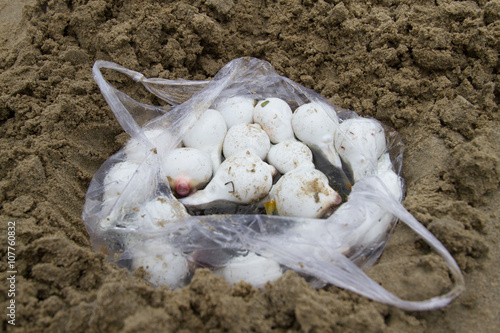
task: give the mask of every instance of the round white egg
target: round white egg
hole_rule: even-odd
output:
[[[212,163],[210,157],[207,153],[195,148],[178,148],[167,153],[161,160],[161,169],[171,188],[175,190],[175,182],[180,178],[184,178],[189,182],[191,187],[195,189],[206,184],[210,179],[212,175]]]
[[[183,284],[184,280],[189,274],[188,261],[181,255],[170,245],[160,240],[155,240],[143,243],[143,247],[134,254],[135,256],[132,261],[132,269],[135,270],[142,267],[147,274],[146,279],[153,284],[158,286],[163,285],[173,289],[179,287]]]
[[[355,181],[365,177],[376,171],[378,158],[386,151],[386,142],[384,129],[380,123],[373,119],[363,118],[352,118],[344,121],[340,124],[338,129],[335,134],[335,149],[345,162],[350,164],[353,171],[353,176]]]
[[[313,159],[313,155],[310,149],[306,145],[301,142],[287,140],[272,146],[269,151],[267,157],[268,163],[274,166],[280,173],[284,174],[300,166],[308,166],[314,169]]]
[[[197,121],[184,133],[183,138],[184,145],[187,147],[195,148],[203,151],[209,154],[212,162],[213,172],[217,169],[221,162],[221,153],[222,147],[227,130],[226,121],[219,111],[211,109],[207,109],[203,114],[198,121]]]
[[[152,130],[144,130],[144,134],[154,147],[155,148],[149,148],[139,141],[133,138],[132,138],[125,144],[124,148],[128,161],[133,162],[139,163],[145,160],[147,155],[151,149],[156,149],[156,153],[162,155],[165,151],[174,140],[172,136],[168,131],[160,129],[154,129]]]
[[[402,180],[392,169],[392,164],[389,153],[384,153],[379,159],[377,165],[377,174],[380,178],[389,191],[389,192],[396,200],[400,202],[403,197],[403,185]]]
[[[185,207],[174,198],[170,198],[163,196],[159,196],[145,203],[138,208],[136,216],[136,227],[145,230],[150,230],[161,229],[173,220],[190,215],[187,212]]]
[[[307,103],[297,108],[293,114],[292,119],[292,128],[297,138],[312,148],[319,150],[327,159],[331,164],[339,168],[343,167],[342,166],[340,158],[334,147],[334,137],[338,124],[338,119],[334,109],[323,103]]]
[[[248,150],[253,152],[263,160],[265,159],[270,148],[270,141],[268,136],[259,124],[239,124],[230,128],[227,132],[223,146],[223,153],[226,158],[228,158],[237,153],[244,150]]]
[[[254,99],[242,96],[235,96],[219,101],[215,104],[213,108],[217,110],[221,113],[224,118],[228,129],[236,125],[241,124],[249,124],[253,122],[253,110],[255,102]]]
[[[338,124],[338,119],[334,110],[331,113],[334,117],[329,116],[327,112],[325,111],[324,106],[316,103],[308,103],[302,105],[295,110],[292,117],[292,127],[297,138],[307,144],[312,144],[318,146],[320,146],[322,142],[333,142],[333,137]]]
[[[133,195],[128,196],[128,203],[134,203],[141,202],[146,198],[152,194],[156,186],[154,170],[146,165],[142,165],[128,161],[124,161],[116,164],[109,170],[105,177],[103,183],[104,187],[103,204],[115,200],[126,192]]]
[[[269,197],[275,201],[278,214],[284,216],[302,217],[311,218],[320,218],[331,208],[341,203],[341,198],[338,193],[329,186],[328,179],[321,171],[311,168],[296,168],[283,175],[273,187]]]
[[[394,220],[394,215],[372,200],[366,198],[364,192],[353,191],[348,202],[340,207],[334,214],[341,220],[348,221],[357,221],[358,225],[352,230],[344,236],[343,240],[346,247],[355,246],[366,246],[382,239],[386,236],[391,224]],[[392,169],[390,158],[388,153],[384,153],[377,162],[377,177],[372,177],[366,178],[362,181],[370,182],[372,186],[379,189],[381,195],[385,194],[380,182],[384,184],[385,188],[389,191],[388,195],[392,196],[396,201],[401,202],[403,195],[403,184],[402,180]],[[360,205],[364,209],[358,209]]]
[[[282,276],[283,270],[277,262],[258,255],[250,251],[246,256],[239,256],[234,258],[227,263],[225,267],[215,272],[216,275],[223,276],[225,280],[232,284],[242,281],[249,283],[256,287],[260,287],[269,282],[275,281]]]
[[[269,98],[262,101],[259,101],[255,107],[253,113],[254,122],[260,124],[265,132],[267,133],[272,143],[278,143],[287,140],[294,140],[295,138],[291,125],[292,111],[289,105],[284,100],[277,98]]]

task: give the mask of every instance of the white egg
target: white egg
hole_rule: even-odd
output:
[[[287,140],[295,140],[294,134],[291,125],[292,111],[289,105],[284,100],[277,98],[269,98],[262,101],[259,101],[255,107],[253,113],[254,122],[260,124],[265,132],[267,133],[272,143],[278,143]]]
[[[256,287],[260,287],[268,282],[275,281],[283,275],[283,270],[277,262],[258,255],[250,251],[246,256],[238,256],[229,261],[224,268],[215,271],[215,274],[224,277],[225,280],[232,284],[242,281],[249,283]]]
[[[155,148],[149,148],[139,141],[133,138],[132,138],[125,144],[124,148],[128,161],[133,162],[139,163],[145,160],[148,152],[152,149],[156,149],[156,153],[161,154],[165,153],[170,147],[174,140],[173,136],[165,130],[159,129],[154,129],[150,130],[144,130],[144,134],[154,147]]]
[[[179,148],[171,151],[161,158],[161,167],[162,173],[168,182],[172,190],[180,196],[185,196],[200,187],[208,183],[212,175],[212,163],[209,155],[201,150],[193,148]]]
[[[328,220],[324,219],[308,219],[306,220],[299,220],[286,231],[286,237],[288,246],[299,252],[302,256],[306,256],[311,259],[320,260],[325,260],[329,254],[320,244],[328,243],[329,247],[328,249],[332,248],[336,245],[335,242],[329,243],[328,241],[329,233],[327,228]]]
[[[338,189],[343,196],[347,196],[351,188],[351,182],[347,177],[343,169],[341,160],[339,155],[334,148],[334,137],[338,127],[338,119],[335,111],[330,105],[320,102],[305,104],[296,109],[292,118],[292,124],[295,135],[303,142],[320,155],[317,161],[318,168],[322,168],[323,164],[320,160],[320,156],[327,160],[333,167],[330,173],[334,180],[339,185]]]
[[[389,153],[384,153],[379,159],[377,165],[377,174],[381,179],[391,195],[399,202],[403,199],[403,186],[402,180],[393,170],[392,162],[391,162]]]
[[[264,162],[255,154],[249,151],[242,151],[230,157],[222,163],[212,179],[204,189],[196,192],[189,196],[180,200],[184,205],[191,206],[203,205],[215,201],[221,200],[245,204],[253,203],[266,196],[269,192],[272,186],[273,176],[275,172],[275,168]]]
[[[358,215],[357,220],[361,221],[360,225],[352,232],[345,236],[345,244],[352,246],[366,246],[375,242],[383,239],[391,226],[394,216],[375,202],[363,198],[363,193],[356,192],[351,195],[349,201],[353,200],[361,203],[356,209]],[[378,161],[376,170],[378,178],[374,177],[367,178],[366,181],[374,182],[373,185],[383,190],[380,186],[379,181],[382,181],[389,193],[396,201],[401,202],[403,195],[403,185],[402,180],[392,169],[392,165],[390,161],[389,154],[385,153]],[[353,215],[349,211],[348,206],[343,205],[334,213],[346,221]]]
[[[207,109],[200,118],[200,119],[193,124],[186,132],[183,136],[183,141],[185,146],[201,150],[209,154],[212,162],[213,172],[217,169],[221,162],[221,153],[222,147],[227,130],[227,126],[224,118],[219,111],[211,109]]]
[[[238,124],[230,128],[227,133],[223,145],[223,155],[227,158],[243,150],[248,150],[254,153],[263,160],[265,159],[270,148],[270,141],[268,136],[259,124]]]
[[[363,245],[367,245],[379,240],[386,235],[389,230],[391,223],[395,218],[393,214],[388,212],[375,203],[369,203],[366,207],[369,217],[364,224],[357,228],[356,233],[361,236],[357,241],[356,244]],[[378,175],[389,191],[399,203],[402,198],[402,186],[400,177],[391,170],[386,170]]]
[[[185,207],[174,198],[169,198],[164,196],[160,196],[148,201],[137,208],[134,225],[143,230],[152,230],[161,229],[175,219],[183,217],[189,216]]]
[[[141,237],[137,237],[140,233],[136,234],[132,233],[125,236],[124,241],[128,250],[132,255],[132,263],[131,268],[134,270],[142,267],[146,273],[146,279],[155,285],[165,285],[171,288],[176,288],[182,285],[189,272],[187,260],[165,239],[145,239]],[[159,196],[144,203],[138,206],[133,208],[133,214],[127,219],[120,222],[129,230],[136,229],[140,232],[147,232],[154,231],[159,233],[167,227],[177,222],[174,219],[189,216],[184,206],[179,203],[176,199],[163,196]]]
[[[161,240],[151,240],[142,244],[142,247],[135,252],[131,267],[134,270],[142,267],[147,274],[146,279],[154,285],[165,285],[172,289],[182,286],[184,280],[189,274],[189,269],[187,260],[177,250],[167,243]]]
[[[386,144],[385,133],[381,124],[377,121],[373,119],[361,118],[352,118],[344,121],[340,124],[335,136],[335,148],[344,161],[350,164],[355,182],[364,177],[368,176],[376,171],[378,158],[386,151]]]
[[[282,174],[286,173],[298,167],[304,166],[314,168],[312,151],[305,145],[301,142],[288,140],[287,141],[283,141],[271,147],[268,153],[267,158],[268,163],[274,166]]]
[[[253,122],[253,112],[255,101],[254,99],[242,96],[234,96],[218,102],[212,107],[221,113],[224,118],[228,129],[238,124],[249,124]]]
[[[273,187],[269,195],[270,199],[275,201],[277,211],[278,215],[298,217],[319,218],[323,216],[326,212],[343,201],[337,192],[329,186],[328,179],[321,171],[312,168],[302,167],[294,169],[283,175]]]
[[[297,108],[293,114],[292,119],[292,124],[293,130],[297,138],[312,148],[316,149],[327,158],[330,163],[336,167],[341,168],[342,166],[340,158],[333,145],[335,132],[338,125],[338,119],[334,110],[330,108],[331,117],[324,108],[329,107],[325,104],[313,103],[307,103]]]
[[[130,210],[134,207],[140,204],[148,198],[153,195],[153,192],[156,187],[155,171],[146,165],[142,165],[127,161],[116,163],[105,176],[103,183],[104,189],[102,204],[103,202],[103,211],[113,209],[115,218],[118,214],[119,210],[124,209]],[[107,223],[113,223],[108,216]]]

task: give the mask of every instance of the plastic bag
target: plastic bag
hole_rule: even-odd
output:
[[[131,269],[144,268],[153,284],[162,284],[174,288],[187,284],[196,267],[208,267],[227,278],[227,267],[237,267],[229,273],[236,282],[240,274],[252,275],[252,280],[257,287],[280,276],[284,269],[291,269],[305,276],[316,287],[331,284],[350,290],[374,300],[409,310],[428,310],[445,306],[464,290],[464,279],[453,258],[438,240],[410,214],[402,206],[403,181],[399,176],[402,163],[403,144],[394,130],[384,127],[387,150],[353,186],[345,202],[327,219],[303,218],[256,214],[255,207],[246,205],[229,205],[220,210],[208,209],[196,216],[188,215],[166,183],[160,161],[163,156],[179,145],[184,134],[210,107],[220,101],[233,96],[248,96],[256,100],[278,97],[286,101],[293,109],[310,102],[325,105],[330,117],[337,116],[343,121],[359,117],[353,112],[335,107],[319,94],[277,74],[269,63],[253,58],[240,58],[230,62],[210,81],[198,81],[147,79],[141,74],[106,61],[96,61],[93,70],[94,78],[123,129],[132,137],[125,147],[108,159],[94,175],[88,190],[82,216],[90,235],[93,248],[108,255],[109,259]],[[405,301],[397,298],[367,276],[362,270],[375,262],[381,253],[397,219],[402,220],[442,256],[452,275],[455,285],[444,295],[419,302]],[[149,91],[170,104],[172,108],[142,104],[110,85],[102,76],[101,68],[118,71],[143,84]],[[389,188],[379,168],[397,178],[396,187]],[[166,265],[172,268],[168,274],[155,274]],[[328,166],[322,166],[325,173],[329,173]],[[111,170],[119,176],[110,178]]]

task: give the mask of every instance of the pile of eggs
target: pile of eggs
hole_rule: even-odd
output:
[[[178,200],[160,196],[150,200],[138,190],[134,195],[136,223],[146,228],[158,228],[158,223],[189,215],[188,211],[204,210],[221,202],[262,207],[266,213],[289,217],[321,218],[330,215],[348,195],[345,190],[360,179],[371,174],[386,151],[385,131],[376,120],[357,117],[340,121],[334,109],[326,103],[314,102],[301,105],[293,111],[287,102],[279,98],[269,98],[258,101],[246,96],[235,96],[217,102],[184,132],[181,143],[176,149],[161,151],[161,130],[145,130],[145,135],[158,149],[161,178]],[[167,244],[148,243],[132,263],[133,270],[142,267],[147,271],[153,284],[177,287],[192,268],[188,261]],[[104,179],[104,192],[103,203],[112,202],[129,186],[139,188],[153,184],[157,175],[137,166],[145,160],[144,146],[132,138],[124,148],[126,159],[111,168]],[[278,263],[250,252],[246,255],[233,258],[214,271],[230,282],[246,281],[258,286],[278,278],[282,273],[282,269]],[[342,186],[335,189],[330,177],[316,167],[316,155],[326,161]],[[162,247],[161,255],[157,255],[158,247]],[[132,202],[125,200],[124,205]]]

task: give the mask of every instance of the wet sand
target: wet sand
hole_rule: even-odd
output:
[[[0,1],[0,209],[2,257],[7,258],[7,222],[16,221],[16,328],[7,324],[8,317],[2,315],[2,330],[36,332],[87,331],[197,331],[416,332],[495,332],[500,325],[500,194],[499,57],[500,41],[500,2],[408,1],[291,1],[287,2],[242,0],[162,2],[152,1]],[[467,290],[445,309],[427,312],[406,312],[331,286],[316,291],[292,271],[260,291],[242,283],[232,287],[208,271],[199,270],[190,285],[177,291],[152,287],[140,277],[107,262],[102,254],[93,252],[81,215],[85,194],[92,175],[127,139],[106,103],[92,77],[90,68],[97,59],[109,60],[152,77],[204,80],[213,77],[224,64],[243,55],[268,60],[279,73],[321,93],[335,104],[375,118],[399,131],[406,148],[403,168],[408,188],[403,205],[447,247],[464,273]],[[379,262],[367,274],[404,299],[418,300],[444,293],[452,285],[442,260],[405,226],[399,224]],[[141,101],[156,105],[161,102],[122,77],[114,76],[117,86]],[[8,306],[7,259],[1,260],[1,308]]]

